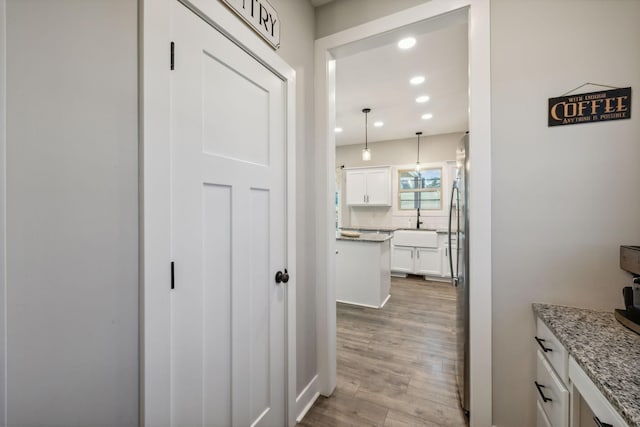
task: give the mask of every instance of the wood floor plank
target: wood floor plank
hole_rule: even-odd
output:
[[[345,426],[383,426],[387,427],[436,426],[465,427],[466,423],[458,402],[455,375],[456,346],[455,323],[456,291],[447,283],[425,281],[420,278],[391,278],[391,298],[382,310],[341,304],[337,304],[337,386],[333,396],[329,398],[320,397],[299,425],[306,427]]]

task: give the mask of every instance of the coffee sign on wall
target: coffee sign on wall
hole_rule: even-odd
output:
[[[267,0],[220,0],[239,16],[258,34],[271,45],[274,49],[278,49],[280,45],[280,21],[276,10],[271,6]]]
[[[630,87],[588,93],[550,98],[548,102],[548,127],[615,120],[627,119],[631,118],[631,87]]]

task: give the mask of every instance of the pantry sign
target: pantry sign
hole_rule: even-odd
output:
[[[234,12],[259,35],[275,49],[278,49],[280,45],[280,21],[277,12],[267,0],[220,0]]]
[[[631,87],[629,87],[588,93],[550,98],[548,101],[548,127],[557,126],[627,119],[631,118]]]

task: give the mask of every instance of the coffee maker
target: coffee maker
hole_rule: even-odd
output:
[[[615,316],[618,321],[628,328],[639,334],[640,334],[640,246],[620,246],[620,267],[632,275],[632,279],[631,286],[627,286],[623,288],[623,295],[625,306],[625,310],[615,309]]]

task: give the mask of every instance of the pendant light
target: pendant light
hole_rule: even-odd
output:
[[[365,147],[362,151],[362,160],[365,161],[370,161],[371,159],[371,153],[369,149],[368,148],[368,137],[367,133],[368,129],[368,113],[372,110],[369,108],[365,108],[361,111],[365,114]]]
[[[416,171],[419,172],[421,167],[420,162],[420,135],[422,135],[422,132],[416,132],[417,138],[417,156],[416,167]]]

